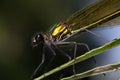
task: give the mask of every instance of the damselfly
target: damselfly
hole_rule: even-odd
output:
[[[86,29],[90,29],[93,28],[98,25],[100,25],[119,16],[120,14],[120,0],[101,0],[87,7],[82,10],[78,11],[71,16],[65,21],[59,23],[53,27],[49,33],[45,33],[41,32],[36,34],[33,38],[33,42],[32,42],[34,47],[38,45],[42,45],[43,47],[43,52],[44,54],[45,46],[49,48],[52,52],[55,57],[56,53],[52,48],[51,46],[53,46],[59,50],[62,52],[60,53],[65,53],[56,46],[58,45],[67,45],[71,44],[75,46],[74,50],[74,54],[76,54],[76,52],[77,46],[82,45],[86,46],[88,49],[88,46],[84,43],[79,43],[72,41],[74,42],[66,42],[66,40],[67,40],[75,35],[76,35],[81,32],[85,31],[89,31]],[[42,54],[42,61],[35,71],[34,71],[33,75],[35,75],[35,74],[43,63],[44,63],[45,57],[45,56],[46,55]],[[71,60],[71,57],[67,54],[63,54],[66,56]]]

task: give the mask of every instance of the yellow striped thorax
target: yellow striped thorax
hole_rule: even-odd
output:
[[[63,38],[63,36],[65,36],[70,33],[71,33],[71,27],[64,23],[62,23],[58,24],[55,28],[55,30],[54,28],[51,34],[51,36],[55,38],[56,37],[59,39]]]

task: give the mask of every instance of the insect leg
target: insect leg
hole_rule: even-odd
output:
[[[52,56],[50,61],[48,63],[45,68],[46,71],[43,72],[46,72],[47,70],[47,69],[54,59],[56,55],[56,52],[50,47],[52,46],[47,45],[47,46],[51,51],[53,56]]]
[[[83,43],[75,43],[78,45],[83,45],[88,49],[86,50],[90,51],[89,46],[87,44]],[[96,63],[95,57],[93,57],[93,61]]]
[[[62,55],[66,56],[69,60],[70,61],[71,60],[71,56],[66,53],[56,45],[54,45],[56,49],[60,51],[62,54]]]
[[[62,42],[58,44],[70,45],[74,45],[74,52],[73,56],[74,60],[75,61],[77,50],[77,46],[81,46],[81,45],[86,47],[88,51],[90,50],[87,44],[83,43],[70,42]],[[75,74],[76,73],[75,69],[75,65],[73,65],[73,73]]]
[[[34,71],[32,74],[31,78],[35,78],[34,77],[37,73],[37,72],[40,68],[44,62],[45,60],[45,52],[44,54],[45,50],[45,47],[43,47],[42,55],[42,59],[40,64],[38,66]]]
[[[60,52],[63,56],[67,57],[69,61],[71,60],[71,56],[66,53],[61,49],[56,45],[58,44],[54,44],[54,46],[59,52],[60,50]],[[61,79],[63,76],[63,74],[62,74],[59,79],[60,80],[61,80]]]
[[[108,42],[110,41],[105,38],[91,31],[87,29],[84,29],[85,31],[93,35],[94,35],[103,40]]]

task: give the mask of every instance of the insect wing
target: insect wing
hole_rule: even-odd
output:
[[[85,8],[84,9],[79,11],[75,13],[66,20],[66,23],[69,25],[73,25],[73,29],[87,28],[91,28],[92,26],[97,24],[101,22],[104,23],[104,19],[106,23],[106,20],[109,20],[109,18],[120,13],[120,0],[101,0]]]

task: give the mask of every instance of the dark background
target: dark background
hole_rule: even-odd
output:
[[[83,8],[89,4],[95,1],[97,0],[94,0],[52,0],[1,0],[0,3],[0,79],[3,80],[30,80],[30,77],[32,73],[38,64],[39,62],[38,56],[36,59],[35,51],[32,49],[31,44],[31,39],[35,33],[42,31],[45,32],[49,31],[50,28],[55,24],[61,21],[63,21],[67,19],[71,14],[78,10]],[[111,78],[110,78],[111,80],[113,79]],[[96,79],[94,80],[99,80],[97,79]]]

